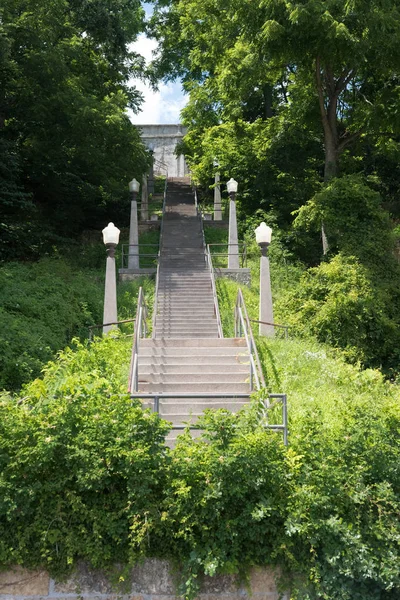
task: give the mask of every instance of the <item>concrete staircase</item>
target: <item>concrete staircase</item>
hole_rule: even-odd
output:
[[[235,394],[245,395],[250,393],[249,373],[249,355],[244,339],[231,339],[219,337],[212,290],[211,274],[206,263],[201,221],[197,215],[193,195],[187,180],[169,182],[164,217],[157,300],[157,311],[152,339],[141,340],[139,356],[139,393],[157,395],[159,399],[159,415],[172,422],[174,427],[167,441],[172,445],[179,429],[187,421],[194,423],[205,408],[225,408],[235,412],[246,402],[248,398],[235,398]],[[152,400],[143,400],[144,407],[153,406]],[[196,398],[184,397],[194,393]]]

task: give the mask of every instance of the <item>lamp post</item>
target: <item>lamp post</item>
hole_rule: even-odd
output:
[[[227,183],[227,188],[230,199],[229,206],[229,229],[228,252],[228,269],[239,269],[239,258],[238,235],[237,228],[236,205],[236,195],[239,183],[232,178]]]
[[[120,230],[111,223],[109,223],[107,227],[102,230],[104,244],[106,245],[107,253],[105,287],[104,301],[103,324],[108,323],[115,323],[117,320],[117,307],[116,282],[115,249],[119,241]],[[111,329],[115,329],[117,325],[107,325],[103,327],[103,334],[108,333]]]
[[[139,183],[135,178],[129,182],[129,190],[131,194],[131,200],[130,223],[129,235],[128,268],[131,269],[139,269],[139,250],[138,245],[139,241],[138,236],[138,220],[137,201],[137,197],[140,187]]]
[[[270,271],[268,252],[268,248],[271,242],[272,229],[263,222],[255,231],[256,236],[256,240],[261,249],[260,270],[260,289],[259,312],[259,336],[274,337],[273,314],[273,309],[271,288]]]
[[[217,170],[215,173],[214,200],[214,220],[222,220],[221,194],[220,189],[220,174]],[[218,159],[214,159],[213,164],[214,168],[218,170],[219,164]]]

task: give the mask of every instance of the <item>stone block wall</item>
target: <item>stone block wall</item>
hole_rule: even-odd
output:
[[[227,278],[231,279],[239,284],[250,286],[251,284],[251,273],[249,268],[241,268],[237,269],[214,267],[215,276],[218,278]]]
[[[129,580],[124,582],[123,587],[116,589],[109,577],[104,572],[87,568],[87,564],[81,563],[73,574],[67,580],[58,582],[50,577],[45,571],[30,571],[18,566],[0,573],[0,600],[162,600],[177,600],[175,580],[168,562],[155,559],[147,559],[144,563],[136,566],[132,569]],[[268,568],[256,568],[250,573],[250,588],[238,585],[233,576],[204,577],[199,600],[289,600],[289,594],[279,595],[276,584],[276,571]]]

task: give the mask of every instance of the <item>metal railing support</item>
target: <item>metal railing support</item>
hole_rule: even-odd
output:
[[[167,185],[168,181],[168,176],[165,181],[163,202],[162,211],[162,218],[161,222],[159,243],[158,258],[156,277],[156,285],[155,290],[153,311],[152,330],[152,337],[155,338],[157,316],[158,308],[158,299],[159,279],[161,252],[163,240],[164,219],[166,211]]]
[[[129,379],[128,388],[130,393],[138,391],[138,362],[140,339],[146,335],[147,331],[146,321],[148,317],[148,312],[142,287],[140,287],[138,297],[137,311],[136,315],[131,358],[129,374]]]
[[[163,400],[174,399],[241,399],[250,400],[252,394],[246,393],[225,393],[221,392],[211,393],[176,393],[170,392],[168,393],[156,392],[154,393],[131,393],[131,398],[150,401],[153,413],[160,414],[160,404]],[[287,404],[287,396],[284,394],[268,394],[264,401],[264,406],[267,411],[271,409],[278,403],[282,403],[282,424],[274,424],[264,423],[264,428],[272,430],[282,432],[284,444],[288,446],[288,427]],[[188,425],[173,425],[171,429],[180,430],[186,429]],[[195,429],[195,426],[189,424],[189,429]],[[276,400],[272,405],[269,400]]]
[[[250,355],[250,382],[252,373],[258,390],[265,386],[265,382],[259,357],[246,307],[241,289],[239,287],[235,309],[235,337],[242,337],[243,332]]]

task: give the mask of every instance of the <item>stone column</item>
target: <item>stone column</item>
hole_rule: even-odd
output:
[[[152,151],[151,156],[151,163],[148,178],[148,194],[154,194],[154,154]]]
[[[116,281],[116,275],[115,252],[116,244],[107,244],[106,274],[105,281],[104,307],[103,318],[103,323],[115,323],[117,320],[117,304]],[[117,325],[108,325],[103,327],[103,334],[107,333],[111,330],[117,328]]]
[[[229,229],[228,252],[228,269],[239,269],[239,256],[238,235],[237,226],[236,207],[235,194],[231,193],[230,195],[229,208]]]
[[[147,175],[144,175],[143,178],[142,182],[141,201],[141,219],[144,220],[148,220],[149,218],[148,203],[148,194]]]
[[[262,255],[260,261],[260,293],[259,320],[265,323],[273,323],[273,310],[271,286],[270,271],[270,267],[268,253],[268,246],[261,246],[261,251]],[[271,325],[267,325],[260,323],[259,326],[259,335],[261,336],[274,337],[274,327]]]
[[[130,219],[129,240],[128,267],[130,269],[139,269],[139,249],[138,245],[139,241],[138,234],[138,218],[137,205],[136,194],[132,193],[131,208]]]
[[[214,220],[222,220],[222,207],[221,203],[220,180],[220,174],[216,172],[215,176],[214,199]]]

